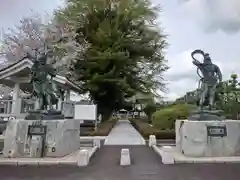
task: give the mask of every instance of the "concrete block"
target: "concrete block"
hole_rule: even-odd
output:
[[[171,151],[169,151],[167,150],[172,148],[169,146],[164,146],[163,149],[165,149],[161,152],[162,162],[164,164],[174,164],[174,159],[172,154]]]
[[[148,143],[149,147],[151,147],[154,145],[157,145],[156,136],[154,135],[150,135],[149,138],[149,145]]]
[[[80,129],[79,131],[80,121],[74,120],[64,119],[66,120],[50,120],[52,121],[47,120],[42,121],[43,124],[47,126],[47,131],[45,144],[47,148],[45,154],[46,157],[62,157],[78,150],[80,145],[79,142],[79,137]],[[28,129],[29,125],[32,125],[36,121],[27,120],[29,121],[23,120],[15,120],[13,121],[9,121],[5,132],[4,139],[4,146],[3,153],[4,157],[9,157],[13,158],[18,157],[24,157],[27,152],[28,154],[29,148],[25,148],[30,146],[32,152],[31,155],[39,157],[38,153],[35,153],[37,149],[42,149],[37,145],[41,145],[35,141],[36,139],[32,138],[34,141],[29,141],[30,137],[28,135]]]
[[[82,150],[80,150],[77,157],[77,166],[87,166],[89,162],[89,154],[88,150],[84,149]]]
[[[123,149],[121,150],[120,165],[122,166],[131,165],[130,153],[129,149]]]
[[[176,120],[176,147],[178,151],[187,157],[224,157],[239,156],[240,143],[239,139],[240,139],[240,120],[234,120],[212,121],[196,121],[180,120]],[[213,135],[209,130],[210,126],[211,128],[215,127],[217,130],[212,132],[217,134],[213,136]],[[224,134],[218,133],[219,132],[225,132]]]

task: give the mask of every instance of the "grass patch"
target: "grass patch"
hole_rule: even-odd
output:
[[[80,136],[107,136],[116,123],[117,121],[117,119],[112,119],[107,121],[106,121],[99,124],[97,129],[95,131],[94,127],[81,127],[80,132]]]
[[[151,126],[146,119],[131,119],[131,122],[132,124],[141,135],[146,139],[150,138],[149,137],[149,135],[155,135],[157,139],[175,139],[175,130],[171,129],[168,129],[162,130],[153,125]]]

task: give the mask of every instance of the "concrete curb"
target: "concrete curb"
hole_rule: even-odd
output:
[[[11,160],[7,159],[5,160],[1,160],[0,162],[0,166],[10,165],[15,166],[47,166],[52,165],[50,166],[55,165],[77,165],[77,162],[75,161],[69,161],[65,160],[61,161],[55,160],[57,161],[46,160],[40,159],[42,160],[30,160],[32,159],[26,160]]]
[[[33,159],[29,158],[23,159],[17,159],[13,158],[9,159],[5,158],[4,159],[0,159],[0,166],[4,166],[8,165],[15,166],[53,166],[64,165],[68,165],[77,166],[77,156],[75,160],[63,159],[64,160],[55,159],[57,160],[51,159]],[[86,164],[89,164],[91,158],[97,150],[98,148],[98,146],[94,146],[89,152],[88,150],[88,163]]]
[[[175,152],[174,151],[173,149],[169,151],[167,149],[160,148],[155,145],[152,146],[152,147],[155,152],[160,156],[162,157],[162,163],[165,164],[201,164],[199,163],[206,164],[211,164],[215,163],[215,164],[219,163],[224,164],[236,163],[240,163],[240,156],[222,157],[198,157],[194,158],[190,157],[186,157],[179,153]]]
[[[199,163],[206,164],[214,164],[212,163],[219,164],[217,163],[222,164],[229,164],[240,163],[240,157],[238,156],[233,156],[231,157],[220,157],[204,158],[205,157],[201,158],[183,158],[185,159],[181,158],[175,157],[175,163],[178,164],[201,164]]]
[[[175,164],[175,162],[174,158],[170,152],[164,151],[161,149],[156,146],[158,145],[152,145],[153,150],[160,156],[161,156],[162,160],[162,163],[165,164]]]
[[[91,159],[91,158],[95,152],[96,152],[99,147],[97,146],[95,146],[89,151],[85,149],[81,150],[78,155],[77,158],[78,159],[77,162],[77,166],[80,167],[87,166],[89,163]]]
[[[79,139],[82,140],[95,140],[93,139],[100,140],[104,140],[108,137],[106,136],[80,136]],[[3,142],[4,140],[4,135],[0,135],[0,142]]]
[[[89,161],[91,158],[98,149],[99,147],[98,146],[94,146],[92,150],[90,151],[89,156]]]
[[[105,140],[107,137],[108,136],[80,136],[80,140]]]

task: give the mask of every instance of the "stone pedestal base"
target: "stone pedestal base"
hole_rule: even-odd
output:
[[[47,121],[42,121],[42,124],[47,126],[46,135],[46,139],[44,149],[44,153],[46,157],[61,157],[71,153],[79,149],[80,147],[80,141],[79,137],[80,133],[80,121],[74,120],[49,120],[51,121],[45,120]],[[31,154],[35,154],[30,152],[32,148],[31,146],[34,138],[30,139],[30,136],[28,136],[28,129],[29,125],[33,125],[32,124],[37,121],[27,120],[16,120],[12,121],[9,121],[7,127],[5,134],[4,141],[4,149],[3,151],[4,157],[24,157],[28,156],[31,157]]]
[[[223,114],[223,111],[221,110],[194,110],[196,111],[192,111],[189,116],[188,119],[189,120],[206,121],[221,121],[226,119]]]
[[[236,156],[240,156],[240,121],[235,120],[213,121],[197,121],[177,120],[175,128],[176,130],[176,146],[177,150],[183,154],[188,157],[205,157]]]
[[[64,119],[64,116],[61,111],[55,110],[50,110],[46,111],[42,110],[35,110],[33,111],[29,111],[29,112],[25,118],[25,120],[57,120]]]

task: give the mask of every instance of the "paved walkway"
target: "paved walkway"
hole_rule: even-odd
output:
[[[104,144],[107,145],[145,145],[145,141],[144,139],[135,128],[131,125],[130,121],[126,120],[119,120],[111,131],[106,139]]]
[[[23,166],[19,167],[11,166],[0,166],[0,179],[3,180],[73,180],[147,180],[228,180],[239,180],[240,174],[240,164],[187,164],[165,165],[161,163],[161,157],[156,154],[152,149],[147,146],[125,146],[118,146],[103,146],[94,156],[88,167],[80,168],[72,166],[62,166],[58,167],[54,166],[37,167],[31,166]],[[132,165],[127,167],[123,167],[119,166],[119,156],[122,148],[129,148],[131,153]]]

